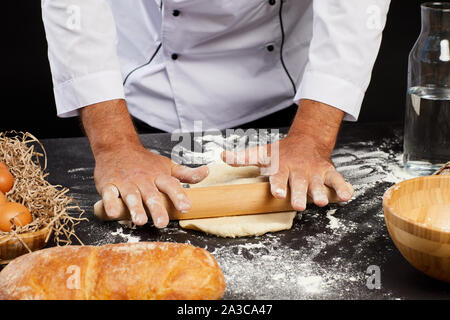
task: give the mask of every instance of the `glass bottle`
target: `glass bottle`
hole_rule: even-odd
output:
[[[422,25],[421,32],[409,55],[408,76],[408,84],[404,132],[404,152],[403,159],[406,169],[416,175],[428,175],[432,173],[445,163],[450,160],[450,17],[450,2],[429,2],[421,5]]]

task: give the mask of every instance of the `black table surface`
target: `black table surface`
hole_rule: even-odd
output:
[[[291,229],[256,237],[232,238],[221,238],[196,231],[182,230],[176,221],[171,222],[167,228],[159,230],[149,224],[134,229],[116,222],[100,222],[93,217],[93,205],[99,198],[93,181],[94,161],[87,138],[48,139],[42,141],[47,152],[49,182],[70,188],[70,193],[79,203],[89,220],[77,226],[76,231],[83,244],[98,245],[110,243],[145,241],[165,241],[187,243],[206,249],[215,256],[225,275],[227,287],[224,299],[450,299],[450,285],[430,278],[415,269],[404,259],[391,241],[385,225],[382,207],[382,197],[387,188],[408,176],[401,168],[402,132],[400,124],[384,123],[363,124],[346,123],[341,130],[336,148],[332,157],[338,169],[355,186],[355,197],[347,204],[331,204],[323,208],[310,205],[304,213],[298,214]],[[142,143],[148,148],[168,156],[177,141],[171,141],[171,134],[145,134],[140,136]],[[380,268],[380,286],[373,288],[372,268]]]

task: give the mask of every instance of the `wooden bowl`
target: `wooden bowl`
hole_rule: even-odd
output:
[[[405,258],[417,269],[432,277],[443,281],[450,282],[450,175],[436,175],[416,178],[397,183],[386,191],[383,197],[383,207],[386,224],[390,235],[396,246]]]
[[[18,240],[14,235],[1,237],[0,240],[0,265],[9,263],[10,261],[19,256],[30,252],[28,250],[23,244],[24,242],[31,251],[35,251],[43,248],[46,244],[46,240],[49,234],[50,230],[48,227],[42,229],[35,232],[26,233],[18,235],[22,241]]]

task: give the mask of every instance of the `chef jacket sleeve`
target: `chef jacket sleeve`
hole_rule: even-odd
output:
[[[345,114],[344,120],[357,121],[365,92],[369,84],[372,70],[378,52],[390,2],[389,0],[314,0],[313,5],[313,33],[309,51],[308,60],[302,80],[294,100],[309,99],[321,102],[343,110]]]
[[[78,109],[88,105],[108,100],[124,98],[124,92],[119,62],[116,51],[116,27],[111,10],[106,0],[42,0],[42,14],[48,45],[48,53],[51,70],[58,116],[63,117],[74,116],[78,114]]]

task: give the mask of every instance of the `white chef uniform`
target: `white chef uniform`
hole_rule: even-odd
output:
[[[303,98],[317,100],[345,111],[345,119],[355,121],[358,117],[363,97],[369,83],[372,69],[378,51],[390,1],[386,0],[159,0],[42,0],[42,12],[47,37],[57,111],[60,117],[78,116],[78,109],[91,104],[114,99],[125,98],[132,115],[154,127],[168,131],[176,129],[193,130],[195,120],[203,120],[202,129],[233,127],[256,119],[287,107]]]

